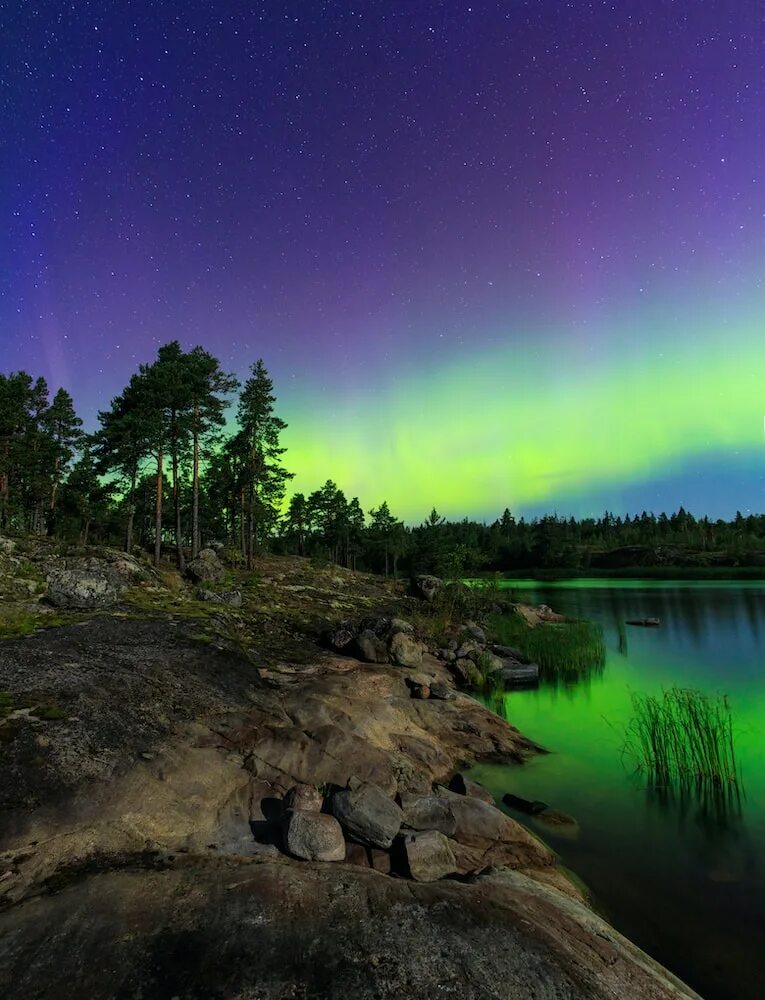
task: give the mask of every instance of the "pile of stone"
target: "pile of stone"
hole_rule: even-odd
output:
[[[458,774],[447,787],[436,785],[429,794],[400,794],[394,799],[376,784],[352,779],[348,786],[325,794],[310,785],[296,785],[285,796],[280,817],[281,843],[286,853],[300,860],[359,864],[392,875],[429,883],[446,877],[478,873],[493,864],[513,868],[535,863],[553,864],[553,856],[512,819],[496,808],[488,790]]]
[[[416,669],[422,666],[423,654],[428,651],[427,645],[415,638],[413,625],[401,619],[376,616],[353,620],[345,620],[336,628],[326,631],[322,637],[324,644],[336,652],[352,656],[365,662],[376,663],[392,663],[398,666]]]
[[[405,678],[414,698],[451,698],[449,688],[424,669],[424,656],[429,653],[445,664],[459,684],[470,687],[480,684],[487,673],[497,672],[504,682],[510,685],[538,684],[539,666],[528,661],[518,649],[489,643],[483,629],[474,621],[467,620],[455,632],[456,636],[443,647],[430,647],[415,636],[413,625],[401,619],[378,616],[340,622],[339,626],[324,633],[323,643],[334,651],[369,663],[392,664],[417,671]]]

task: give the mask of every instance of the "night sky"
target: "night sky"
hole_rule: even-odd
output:
[[[296,489],[313,490],[330,477],[367,508],[387,498],[396,514],[419,521],[434,504],[448,516],[493,517],[507,505],[517,513],[670,510],[680,505],[715,515],[765,508],[765,292],[765,12],[761,0],[616,0],[612,2],[285,2],[32,2],[0,1],[0,370],[26,369],[70,390],[87,424],[163,341],[203,344],[240,375],[261,355],[274,377]]]

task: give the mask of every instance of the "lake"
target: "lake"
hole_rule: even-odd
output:
[[[499,802],[507,790],[528,799],[539,799],[577,819],[579,826],[575,836],[564,836],[512,810],[506,810],[541,835],[586,885],[596,906],[616,927],[709,1000],[739,1000],[765,996],[765,583],[578,580],[552,584],[511,581],[520,598],[602,624],[607,648],[606,667],[572,685],[512,691],[504,695],[504,710],[510,722],[551,751],[523,766],[478,765],[470,773],[492,791]],[[624,729],[631,716],[630,691],[657,693],[674,684],[730,696],[736,731],[736,752],[743,779],[741,800],[707,803],[654,793],[621,755]],[[661,628],[624,626],[628,618],[660,617]]]

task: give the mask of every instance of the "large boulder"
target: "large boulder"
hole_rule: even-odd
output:
[[[196,582],[207,582],[221,579],[225,571],[224,567],[215,551],[210,548],[206,548],[201,551],[197,557],[189,562],[187,566],[187,572]]]
[[[332,811],[347,832],[356,839],[376,847],[389,848],[398,834],[403,820],[402,809],[376,785],[369,783],[363,783],[354,788],[345,789],[336,793],[332,799]]]
[[[422,646],[418,641],[404,631],[394,633],[390,641],[389,648],[391,658],[398,666],[413,668],[419,668],[422,664]]]
[[[95,609],[109,607],[116,602],[118,595],[117,589],[113,582],[105,575],[82,570],[61,569],[52,571],[48,577],[47,597],[54,606],[69,609]]]
[[[432,882],[458,871],[456,860],[448,840],[444,834],[435,830],[408,834],[404,839],[404,848],[411,877],[417,882]]]
[[[0,536],[0,553],[9,556],[16,550],[16,542],[9,538]]]
[[[293,809],[312,812],[321,812],[323,804],[323,795],[318,789],[311,785],[305,784],[297,784],[292,787],[284,798],[284,805],[285,809]]]
[[[456,820],[451,808],[449,800],[441,796],[433,795],[419,795],[403,793],[401,797],[401,804],[403,815],[403,826],[416,831],[436,830],[448,836],[453,836],[456,831]]]
[[[428,602],[432,602],[443,585],[443,581],[439,578],[431,575],[422,574],[415,577],[412,583],[413,590],[415,595]]]
[[[304,860],[334,862],[345,861],[346,847],[341,826],[335,817],[314,811],[295,809],[286,814],[284,829],[284,844],[289,853]]]

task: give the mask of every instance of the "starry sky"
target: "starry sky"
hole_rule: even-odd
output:
[[[274,377],[296,489],[313,490],[330,477],[368,508],[387,498],[398,516],[420,521],[434,504],[447,516],[492,518],[508,505],[515,513],[671,510],[679,506],[715,516],[765,508],[765,10],[759,0],[583,0],[280,2],[0,0],[0,370],[26,369],[70,390],[88,426],[135,369],[169,339],[205,346],[240,375],[261,355]]]

